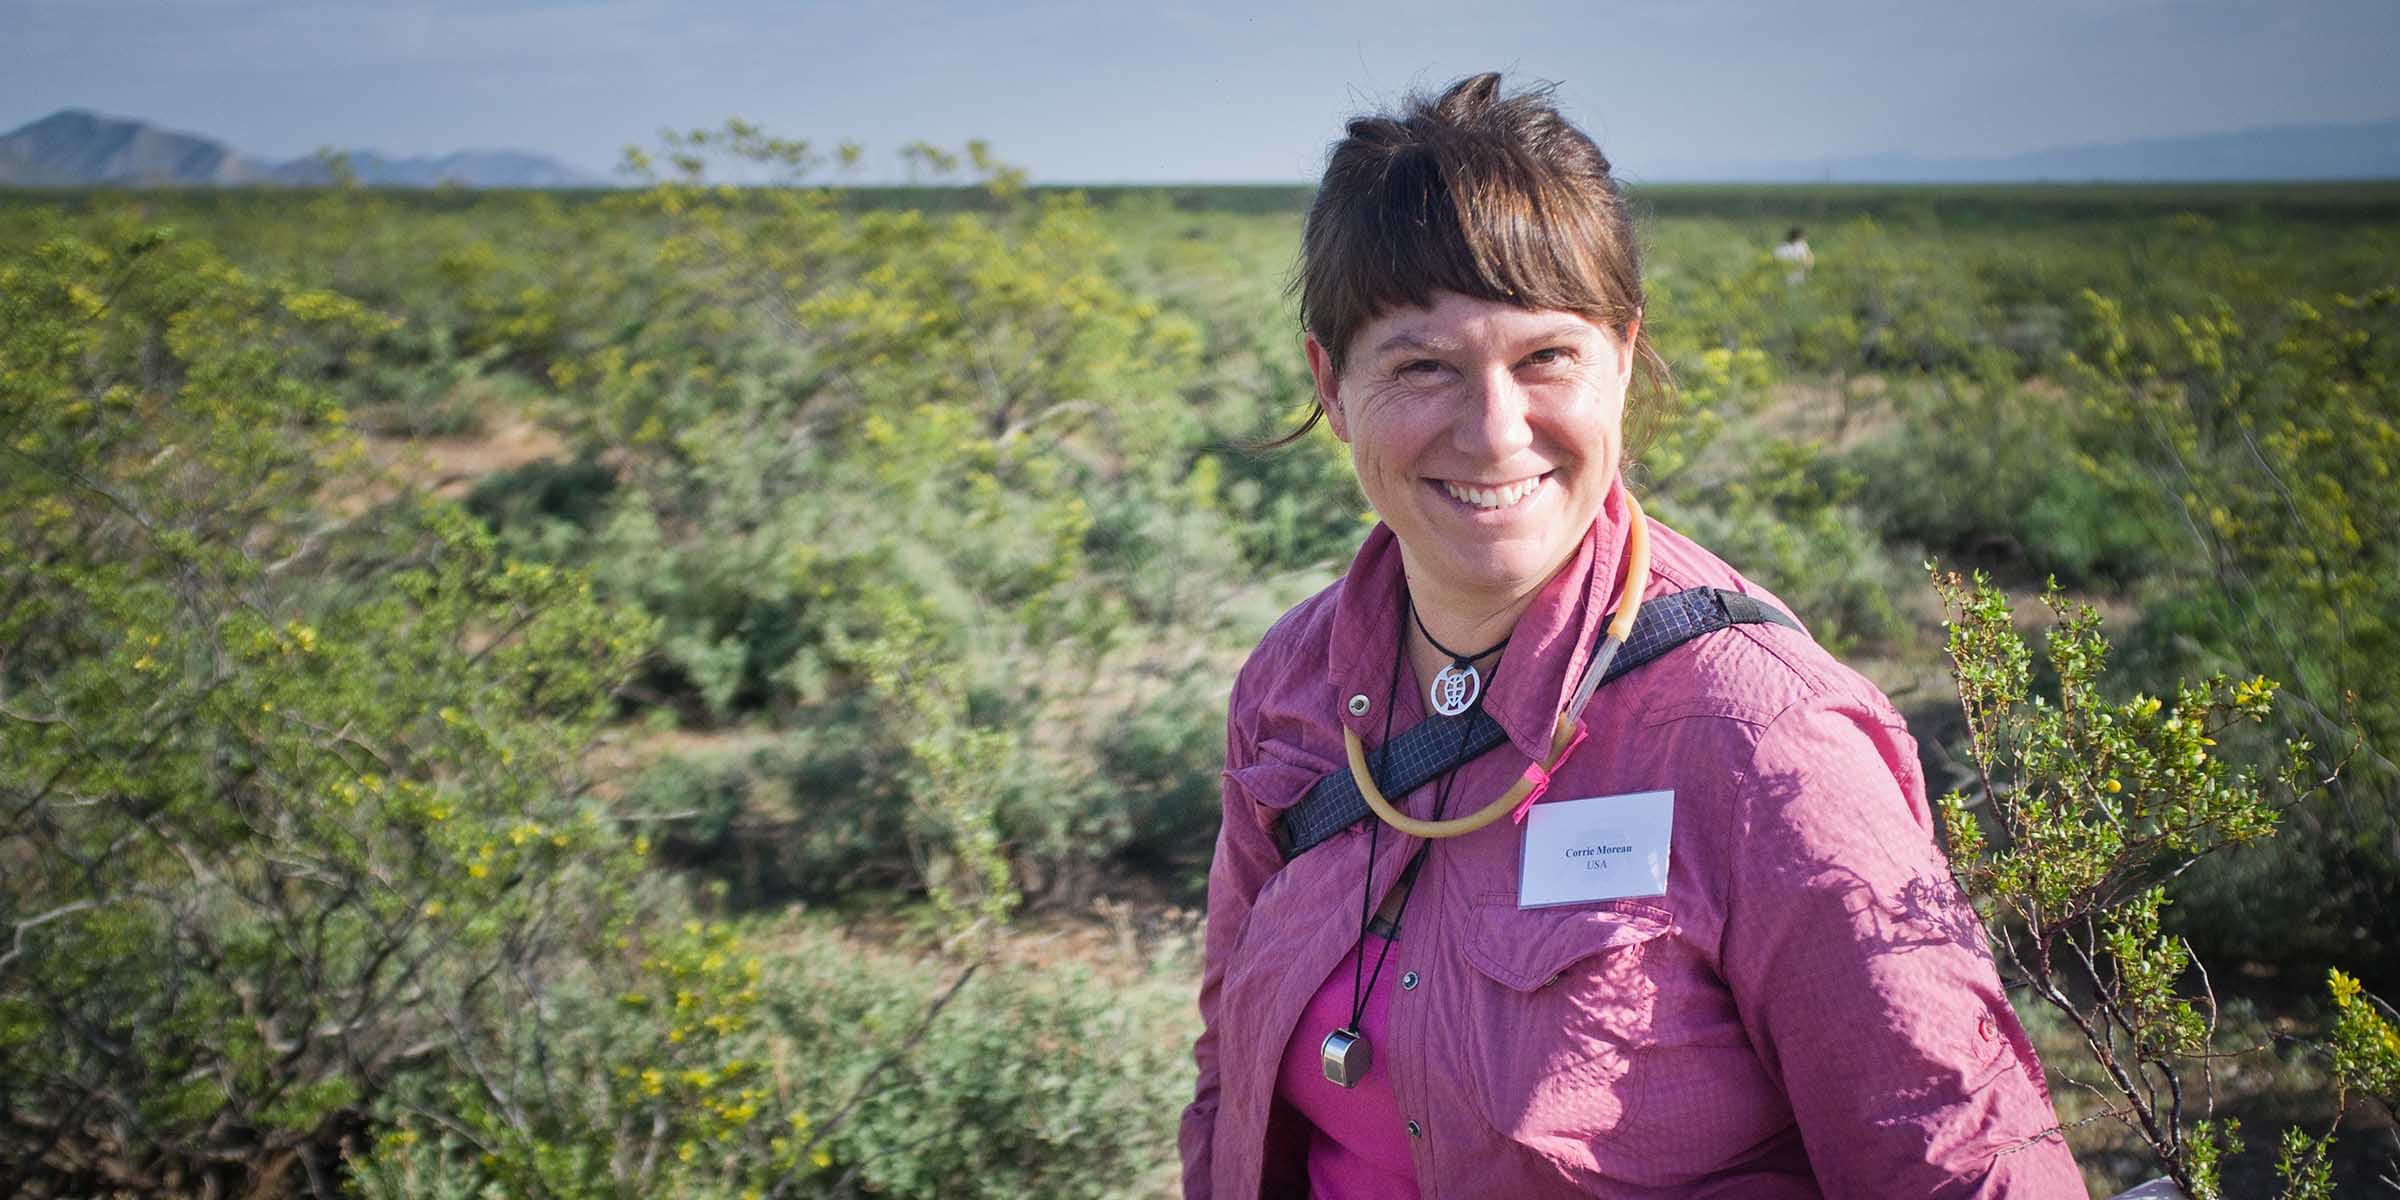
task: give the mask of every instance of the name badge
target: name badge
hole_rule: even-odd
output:
[[[1665,895],[1667,885],[1673,812],[1673,791],[1657,791],[1535,804],[1529,811],[1524,831],[1519,908],[1533,908],[1623,898]]]

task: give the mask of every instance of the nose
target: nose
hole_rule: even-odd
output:
[[[1512,371],[1503,365],[1476,374],[1471,380],[1453,425],[1454,443],[1459,450],[1490,461],[1504,460],[1528,447],[1533,439],[1530,424],[1530,396]]]

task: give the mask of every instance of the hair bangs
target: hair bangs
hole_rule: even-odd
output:
[[[1634,340],[1637,374],[1664,381],[1664,366],[1637,326],[1644,304],[1638,251],[1622,194],[1605,155],[1536,91],[1504,96],[1496,73],[1463,79],[1439,96],[1414,98],[1397,114],[1356,117],[1333,148],[1303,227],[1301,261],[1290,290],[1298,295],[1302,324],[1339,372],[1359,331],[1395,308],[1429,308],[1440,291],[1536,310],[1568,311]],[[1314,407],[1308,420],[1286,442],[1315,423]]]

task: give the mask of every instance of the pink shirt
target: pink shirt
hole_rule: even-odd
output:
[[[1381,1048],[1389,1038],[1391,998],[1398,973],[1387,956],[1380,976],[1374,964],[1385,943],[1379,936],[1366,938],[1364,970],[1354,975],[1358,950],[1344,956],[1314,995],[1293,1030],[1281,1062],[1277,1084],[1278,1098],[1308,1123],[1306,1171],[1311,1200],[1392,1200],[1415,1195],[1412,1154],[1391,1082],[1390,1069],[1378,1056],[1371,1057],[1365,1075],[1350,1089],[1325,1079],[1320,1048],[1329,1032],[1348,1024],[1355,990],[1366,988],[1359,1026],[1371,1048]]]
[[[1377,1059],[1388,1072],[1421,1193],[1428,1197],[2084,1197],[2032,1050],[2000,989],[1979,924],[1956,890],[1934,838],[1911,738],[1883,695],[1794,630],[1760,624],[1713,633],[1609,684],[1583,717],[1590,737],[1560,772],[1544,802],[1666,789],[1675,793],[1667,894],[1529,911],[1516,907],[1521,827],[1506,821],[1434,845],[1385,974],[1417,973],[1417,987],[1394,993]],[[1398,544],[1379,525],[1343,579],[1281,618],[1241,670],[1231,695],[1222,823],[1210,877],[1196,1093],[1180,1132],[1186,1196],[1233,1199],[1304,1194],[1307,1123],[1275,1096],[1278,1071],[1304,1007],[1354,946],[1369,837],[1363,824],[1284,865],[1271,842],[1270,822],[1343,758],[1343,725],[1378,743],[1401,613]],[[1616,492],[1577,553],[1523,615],[1485,704],[1511,741],[1459,770],[1451,807],[1464,812],[1499,794],[1543,748],[1619,583],[1625,507]],[[1653,522],[1651,596],[1714,585],[1772,598],[1688,540]],[[1373,876],[1382,892],[1417,844],[1385,830]],[[1424,699],[1403,685],[1394,730],[1423,719]],[[1398,802],[1411,815],[1429,816],[1431,785]]]

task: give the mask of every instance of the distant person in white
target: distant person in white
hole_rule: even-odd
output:
[[[1785,241],[1773,250],[1773,257],[1788,266],[1786,277],[1787,284],[1796,285],[1804,281],[1814,262],[1813,254],[1804,237],[1802,227],[1794,226],[1788,232]]]

